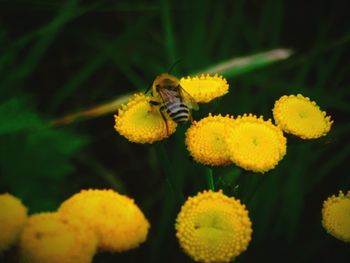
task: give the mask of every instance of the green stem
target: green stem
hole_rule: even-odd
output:
[[[162,166],[163,171],[165,175],[165,181],[164,198],[162,201],[162,208],[161,208],[159,221],[154,231],[154,237],[151,243],[151,258],[150,262],[155,263],[162,262],[166,261],[164,253],[158,253],[160,247],[166,247],[166,242],[169,238],[169,233],[172,233],[173,229],[173,224],[178,208],[180,204],[184,203],[185,199],[178,183],[176,183],[176,172],[172,166],[167,152],[164,146],[164,142],[157,144],[158,157]]]
[[[164,29],[165,40],[167,52],[168,59],[170,64],[174,63],[176,59],[175,43],[174,36],[173,28],[172,17],[169,1],[170,0],[161,0],[161,8],[162,22]]]
[[[207,177],[208,185],[210,190],[215,191],[215,188],[213,174],[213,170],[211,168],[207,168]]]
[[[171,191],[174,197],[178,202],[182,203],[186,200],[185,199],[182,192],[179,188],[179,187],[175,182],[176,174],[174,174],[174,169],[172,166],[168,155],[163,144],[164,143],[161,143],[159,149],[160,147],[160,157],[163,161],[163,167],[165,175],[165,179],[170,191]]]

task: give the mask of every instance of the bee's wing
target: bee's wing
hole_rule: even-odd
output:
[[[175,96],[179,93],[177,92],[175,92],[171,90],[165,88],[159,89],[159,92],[158,92],[164,104],[166,102],[171,102],[171,103],[175,101],[177,98],[177,96]]]
[[[185,103],[189,108],[194,110],[198,110],[198,105],[193,97],[185,90],[179,85],[180,89],[181,95]]]

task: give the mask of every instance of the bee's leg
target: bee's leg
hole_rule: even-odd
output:
[[[166,127],[167,136],[171,135],[169,134],[169,130],[168,123],[163,111],[164,111],[165,107],[163,105],[159,110],[162,117],[165,123]]]
[[[165,116],[163,110],[164,112],[165,108],[164,105],[159,108],[160,115],[161,113],[162,118],[164,121],[166,125],[166,130],[168,136],[169,134],[169,130],[167,120]],[[156,106],[162,105],[160,104],[162,103],[155,101],[152,100],[150,101],[149,102],[151,106],[151,107]]]
[[[149,101],[150,104],[154,106],[157,106],[161,104],[160,102],[154,101],[150,100],[152,101]]]
[[[152,109],[148,112],[151,112],[152,111],[154,106],[159,106],[161,103],[157,101],[150,100],[149,102]]]
[[[153,83],[147,88],[147,90],[143,93],[146,94],[150,91],[148,90],[151,90]],[[152,94],[153,96],[153,91]]]
[[[189,118],[189,122],[192,123],[193,122],[193,118],[190,110]]]

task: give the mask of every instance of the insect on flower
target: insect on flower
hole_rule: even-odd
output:
[[[167,134],[169,135],[169,130],[166,118],[165,111],[171,119],[178,123],[180,123],[192,120],[191,111],[192,109],[197,110],[198,106],[196,102],[192,96],[182,88],[179,81],[175,76],[165,73],[156,77],[152,85],[146,92],[147,93],[151,87],[152,89],[151,94],[152,98],[150,102],[151,106],[156,106],[159,110],[162,117],[166,125]]]

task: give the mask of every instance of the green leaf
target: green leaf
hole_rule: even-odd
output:
[[[58,205],[65,188],[64,184],[67,180],[67,176],[74,171],[74,166],[71,161],[72,157],[80,150],[83,145],[87,143],[87,138],[65,129],[55,129],[49,126],[44,120],[40,119],[38,114],[26,107],[24,100],[18,99],[12,99],[0,105],[0,142],[1,146],[0,153],[0,170],[2,177],[1,183],[3,183],[6,190],[21,198],[31,211],[35,211],[54,210]]]
[[[21,131],[30,129],[39,125],[40,123],[39,117],[36,113],[29,111],[23,111],[22,106],[24,102],[24,98],[14,98],[0,104],[0,117],[1,121],[0,126],[0,135],[2,135]]]

